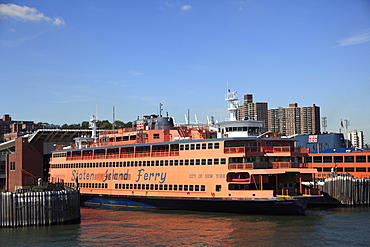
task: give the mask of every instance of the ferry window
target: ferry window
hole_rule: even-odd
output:
[[[366,156],[356,156],[356,162],[359,163],[365,163],[366,161]]]
[[[368,172],[370,172],[370,167],[366,168],[368,169]]]
[[[154,190],[154,185],[152,184],[150,184],[150,190]]]
[[[229,163],[243,163],[243,157],[230,157],[229,159]]]
[[[196,165],[200,165],[200,159],[196,159]]]
[[[146,190],[149,190],[150,189],[150,185],[148,184],[146,184],[145,188],[146,186]]]
[[[178,160],[175,160],[174,163],[175,166],[178,166]]]
[[[133,189],[133,184],[130,184],[130,189]]]
[[[185,165],[189,165],[189,160],[185,160]]]
[[[153,134],[153,139],[160,139],[160,134],[156,133],[157,134]]]
[[[179,165],[182,166],[183,164],[183,160],[180,160]]]
[[[151,166],[154,166],[155,162],[153,161],[151,161]]]
[[[185,150],[189,150],[189,144],[186,144],[185,146]]]
[[[139,161],[138,164],[138,166],[142,166],[142,161]]]
[[[333,168],[329,167],[324,167],[323,170],[323,172],[331,172],[331,169]]]
[[[323,162],[326,163],[332,163],[332,156],[324,156],[323,158]]]
[[[356,172],[366,172],[366,168],[364,167],[357,167],[356,170]]]
[[[201,191],[205,191],[205,185],[201,185]]]
[[[194,159],[191,159],[190,161],[190,165],[194,165]]]
[[[164,165],[164,161],[162,160],[160,160],[160,166],[163,166]]]
[[[214,145],[214,149],[219,149],[219,143],[215,143]]]
[[[180,150],[184,150],[184,145],[180,145]]]
[[[163,184],[162,184],[160,185],[159,186],[159,190],[163,190]]]
[[[195,185],[195,191],[199,191],[199,185]]]
[[[158,184],[155,185],[155,190],[158,190]]]
[[[189,191],[194,191],[194,186],[193,185],[189,185]]]
[[[173,185],[173,189],[176,190],[177,190],[178,186],[177,185]]]
[[[126,161],[123,162],[123,167],[126,167]],[[100,166],[101,168],[101,163]]]
[[[123,162],[119,162],[119,166],[122,167],[123,166]]]
[[[322,163],[322,156],[314,156],[313,159],[314,163]]]
[[[184,185],[184,191],[188,191],[189,187],[188,185]]]
[[[354,156],[344,156],[344,159],[345,163],[353,163],[354,161]]]
[[[305,157],[305,162],[308,163],[312,163],[312,158],[310,155],[309,157]]]
[[[202,149],[206,149],[206,147],[207,147],[205,143],[202,144]]]
[[[135,161],[135,167],[139,166],[138,165],[138,161]]]
[[[354,168],[352,167],[345,167],[344,171],[347,172],[354,172]]]
[[[137,189],[141,189],[141,184],[138,184],[137,187]]]
[[[200,144],[196,144],[196,150],[200,150]]]
[[[212,159],[208,159],[207,161],[207,165],[212,165]]]
[[[343,156],[334,156],[334,163],[343,163]]]
[[[173,166],[173,162],[174,164],[173,160],[170,160],[170,166]]]
[[[336,170],[336,172],[343,172],[343,167],[337,167]]]
[[[172,190],[172,184],[171,184],[169,185],[168,186],[168,190]]]
[[[179,185],[178,188],[179,191],[182,191],[183,186],[181,185]]]
[[[215,191],[216,190],[217,191],[221,191],[221,185],[216,185]]]
[[[202,159],[202,165],[206,165],[206,159]]]
[[[159,166],[159,161],[157,159],[155,162],[156,167],[157,166]]]
[[[213,149],[213,143],[208,143],[208,149]]]
[[[168,166],[168,160],[165,160],[165,166]]]
[[[164,190],[168,190],[168,185],[166,184],[162,187],[164,187]]]
[[[221,164],[226,164],[226,158],[221,158]]]
[[[190,146],[190,150],[195,150],[195,144],[191,144]]]
[[[315,167],[313,168],[317,169],[318,172],[322,172],[322,167]]]
[[[218,158],[214,158],[214,162],[213,160],[214,165],[218,165],[219,163],[219,159]]]

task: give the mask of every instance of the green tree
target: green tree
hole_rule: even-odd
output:
[[[112,124],[107,120],[101,120],[103,121],[98,121],[97,123],[98,129],[105,130],[112,129]]]

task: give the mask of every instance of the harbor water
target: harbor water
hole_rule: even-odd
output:
[[[308,210],[305,216],[280,216],[248,215],[158,210],[145,210],[114,208],[82,207],[81,212],[81,223],[68,225],[35,226],[16,228],[0,228],[0,246],[136,246],[284,246],[370,246],[370,229],[369,225],[370,207],[360,207]]]

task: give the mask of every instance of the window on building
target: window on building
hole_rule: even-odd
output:
[[[10,170],[13,171],[15,170],[15,162],[10,162]]]
[[[365,163],[366,161],[366,156],[356,156],[356,162],[359,163]]]
[[[354,156],[344,156],[344,159],[345,163],[354,163]]]
[[[343,163],[343,156],[334,156],[334,163]]]
[[[322,163],[322,156],[314,156],[313,159],[314,163]]]
[[[356,172],[366,172],[366,168],[364,167],[357,167],[356,170]]]
[[[343,170],[346,172],[354,172],[354,167],[347,167]]]
[[[324,156],[323,158],[323,162],[326,163],[332,163],[332,156]]]

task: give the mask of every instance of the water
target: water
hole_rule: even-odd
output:
[[[81,224],[31,227],[21,228],[8,228],[0,229],[0,246],[140,246],[287,246],[370,246],[370,229],[369,225],[370,207],[346,208],[338,208],[327,210],[309,210],[305,216],[279,216],[245,215],[156,210],[134,210],[111,208],[97,208],[85,207],[80,210],[82,215]]]

